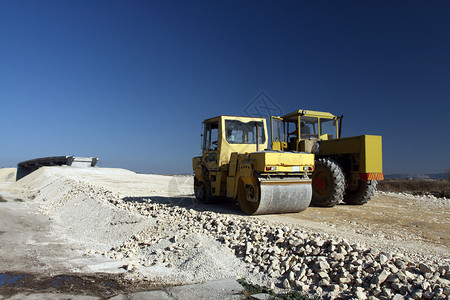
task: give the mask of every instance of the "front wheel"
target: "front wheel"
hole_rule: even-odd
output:
[[[241,180],[239,180],[237,198],[240,207],[242,211],[246,214],[251,215],[255,214],[258,210],[260,203],[260,187],[258,179],[254,175],[250,183],[245,183]]]
[[[339,203],[343,198],[345,186],[345,179],[343,171],[337,162],[328,158],[321,158],[315,161],[315,169],[312,178],[312,183],[313,193],[311,202],[314,206],[331,207]]]
[[[358,184],[354,186],[350,186],[346,189],[344,197],[344,202],[348,204],[355,205],[362,205],[370,201],[376,190],[377,182],[376,180],[368,180],[370,181],[362,180],[358,180]]]

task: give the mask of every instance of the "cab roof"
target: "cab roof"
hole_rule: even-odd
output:
[[[262,117],[258,117],[240,116],[221,115],[216,117],[205,119],[204,122],[206,122],[217,121],[221,119],[240,120],[244,122],[255,121],[261,121],[265,122],[266,119]]]
[[[296,121],[298,116],[309,116],[327,118],[337,118],[336,116],[328,112],[324,112],[308,110],[299,109],[299,110],[294,111],[283,116],[280,118]]]

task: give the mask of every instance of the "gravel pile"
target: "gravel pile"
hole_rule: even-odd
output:
[[[264,221],[255,217],[241,216],[204,211],[196,206],[183,207],[182,202],[175,194],[171,197],[138,197],[126,195],[91,184],[86,181],[52,177],[51,174],[41,180],[31,173],[29,180],[22,183],[34,200],[40,203],[42,212],[58,218],[67,223],[68,233],[90,247],[86,252],[90,255],[100,254],[111,259],[120,260],[130,279],[155,281],[164,284],[182,284],[199,282],[231,276],[243,277],[252,282],[278,289],[295,289],[312,295],[330,298],[386,299],[450,299],[450,275],[449,264],[441,261],[415,261],[400,253],[382,252],[324,234]],[[118,240],[113,232],[127,227]],[[101,241],[95,246],[94,240]],[[193,203],[191,197],[186,202]]]
[[[413,199],[417,201],[419,203],[430,203],[430,202],[441,207],[446,208],[450,208],[450,199],[445,197],[437,197],[433,195],[430,194],[426,195],[414,195],[409,193],[403,192],[399,193],[393,192],[389,192],[377,191],[376,193],[381,195],[390,196],[400,197],[409,200]]]
[[[138,197],[135,202],[131,196],[125,202],[118,196],[101,197],[108,192],[93,197],[99,197],[125,210],[136,211],[146,216],[158,219],[156,226],[148,229],[134,236],[120,247],[112,249],[103,254],[112,258],[136,258],[125,267],[132,272],[140,265],[147,266],[164,264],[168,267],[182,267],[190,270],[198,268],[198,263],[183,262],[178,256],[194,256],[199,252],[186,248],[185,240],[209,237],[206,249],[217,241],[233,251],[235,256],[246,263],[252,279],[274,287],[297,290],[329,298],[354,297],[361,299],[401,299],[405,298],[422,299],[447,299],[450,294],[450,275],[449,264],[437,265],[430,262],[412,262],[400,254],[382,253],[357,244],[350,244],[344,240],[335,240],[325,235],[310,233],[298,228],[266,223],[255,218],[224,215],[206,211],[198,211],[168,204],[154,203],[149,199],[145,201]],[[239,263],[231,263],[228,250],[222,247],[214,251],[216,255],[228,257],[216,263],[216,268],[234,265],[230,273],[238,274]],[[204,247],[205,243],[199,242],[194,248]],[[206,274],[201,271],[197,274]]]

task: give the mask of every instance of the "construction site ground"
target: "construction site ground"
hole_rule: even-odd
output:
[[[222,199],[213,204],[197,204],[193,196],[193,176],[144,175],[121,169],[94,168],[44,167],[16,182],[11,179],[10,170],[0,170],[0,299],[25,299],[76,297],[80,299],[113,298],[118,299],[143,299],[151,296],[161,299],[245,299],[243,288],[234,280],[241,277],[260,284],[270,284],[270,280],[263,275],[254,272],[222,242],[198,229],[196,222],[202,222],[202,214],[208,214],[221,219],[246,218],[258,222],[298,228],[312,234],[318,233],[337,240],[343,240],[390,253],[398,253],[412,261],[427,261],[442,265],[450,263],[450,203],[448,199],[395,193],[378,192],[368,204],[362,206],[338,205],[332,208],[311,207],[300,213],[276,215],[244,216],[235,202]],[[178,255],[176,259],[159,253],[158,246]],[[188,215],[200,216],[182,227]],[[146,203],[152,203],[152,211],[142,211]],[[180,226],[171,229],[171,222]],[[173,212],[180,211],[179,220]]]

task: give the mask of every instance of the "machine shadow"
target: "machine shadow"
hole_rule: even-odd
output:
[[[154,203],[163,204],[168,206],[177,207],[188,209],[192,209],[199,212],[210,212],[230,214],[239,215],[245,215],[242,211],[239,206],[235,201],[225,198],[219,198],[215,199],[212,203],[205,204],[197,202],[193,195],[186,196],[172,196],[174,197],[166,196],[155,196],[133,197],[125,197],[121,200],[125,202],[144,203]]]
[[[328,209],[333,209],[335,207],[353,206],[357,206],[359,205],[349,204],[344,202],[340,202],[338,203],[333,206],[323,206],[311,203],[309,206],[310,207],[314,207]]]

